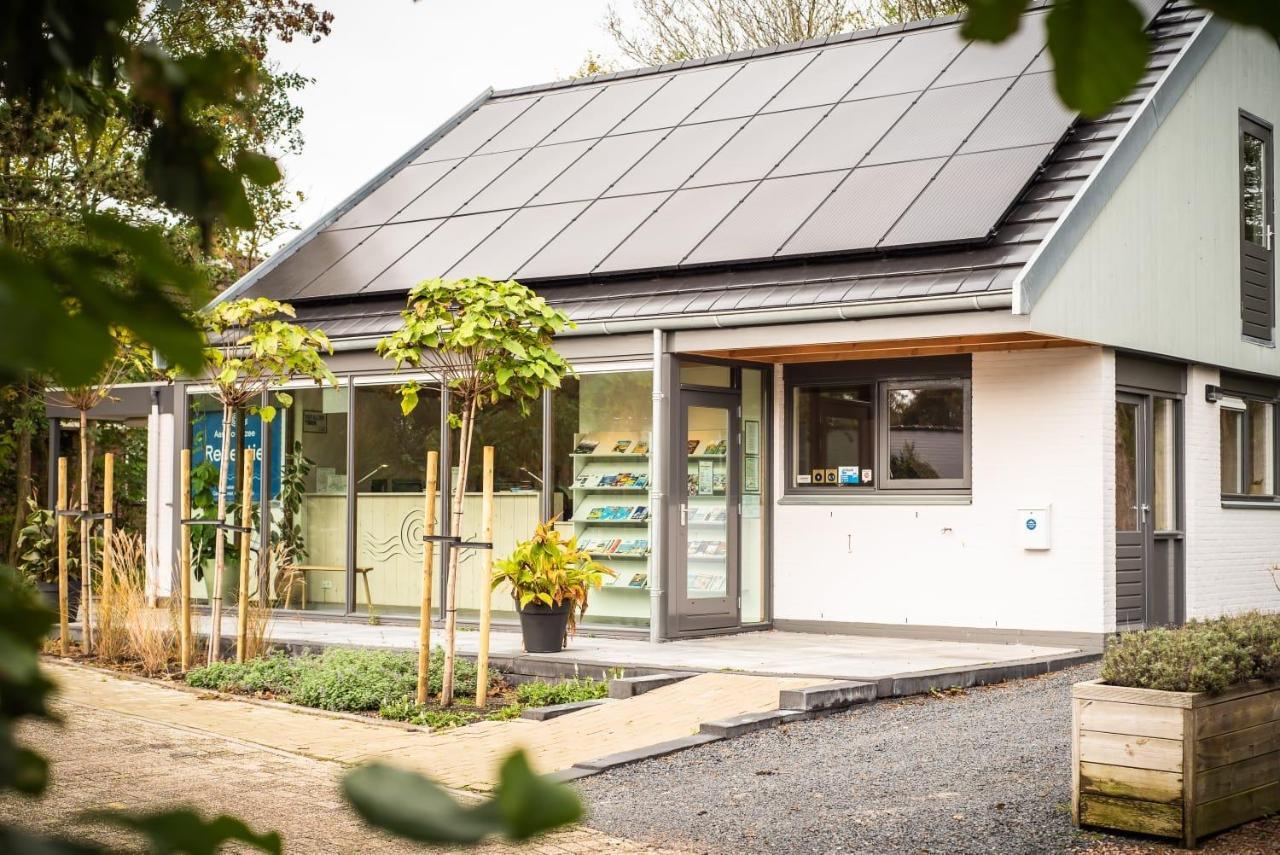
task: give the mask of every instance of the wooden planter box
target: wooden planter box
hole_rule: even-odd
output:
[[[1076,824],[1179,839],[1190,848],[1202,837],[1280,810],[1280,684],[1254,683],[1216,695],[1125,688],[1089,681],[1073,686],[1073,815]]]

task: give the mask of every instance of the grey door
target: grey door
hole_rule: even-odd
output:
[[[676,633],[684,633],[731,628],[739,625],[739,577],[738,544],[740,503],[740,476],[736,462],[738,458],[739,394],[688,390],[681,392],[680,428],[676,435],[672,492],[677,494],[678,514],[674,522],[671,601]]]
[[[1275,313],[1274,286],[1274,212],[1273,207],[1274,185],[1271,167],[1273,142],[1271,129],[1247,117],[1242,117],[1240,138],[1241,176],[1241,306],[1242,328],[1245,336],[1269,342],[1274,339]]]
[[[1152,538],[1149,487],[1149,459],[1150,435],[1147,429],[1148,417],[1147,399],[1143,396],[1119,394],[1116,401],[1115,456],[1115,498],[1116,568],[1115,590],[1117,629],[1136,628],[1147,625],[1147,573],[1152,550]]]

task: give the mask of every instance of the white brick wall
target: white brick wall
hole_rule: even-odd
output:
[[[1102,632],[1113,627],[1114,538],[1105,522],[1114,512],[1112,465],[1114,450],[1114,358],[1099,347],[975,354],[973,358],[973,493],[971,505],[777,505],[774,526],[774,617],[784,619]],[[1048,552],[1029,552],[1019,547],[1015,525],[1017,508],[1053,504],[1053,546]],[[781,411],[778,407],[775,460],[783,460]]]
[[[1222,508],[1220,486],[1220,422],[1218,406],[1204,401],[1205,384],[1219,384],[1218,370],[1195,365],[1189,369],[1187,398],[1185,408],[1186,460],[1186,554],[1187,618],[1207,617],[1259,608],[1280,611],[1280,597],[1268,568],[1280,562],[1280,510]]]

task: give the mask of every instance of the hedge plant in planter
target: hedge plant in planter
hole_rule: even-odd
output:
[[[576,536],[565,540],[555,528],[553,519],[537,526],[533,537],[517,545],[509,557],[497,563],[493,578],[494,589],[504,584],[510,585],[519,613],[526,652],[558,652],[562,650],[569,634],[576,630],[577,620],[586,612],[590,590],[600,588],[605,578],[616,576],[614,571],[595,561],[590,554],[578,547]]]
[[[1110,645],[1104,657],[1101,679],[1073,686],[1073,813],[1077,824],[1176,838],[1191,847],[1204,836],[1280,810],[1280,615],[1253,612],[1238,616],[1123,634]]]

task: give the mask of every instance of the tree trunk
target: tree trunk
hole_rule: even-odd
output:
[[[87,411],[81,409],[79,442],[80,452],[80,487],[79,506],[81,515],[79,528],[80,534],[80,565],[82,592],[81,597],[81,608],[83,616],[82,629],[82,647],[86,654],[92,653],[94,648],[92,611],[92,583],[91,546],[90,540],[91,524],[88,518],[89,511],[89,479],[91,456],[88,429]]]
[[[234,412],[231,406],[224,404],[222,416],[222,437],[219,467],[218,498],[215,533],[215,561],[210,613],[211,619],[209,634],[207,662],[211,664],[218,661],[220,657],[222,606],[222,590],[225,571],[225,539],[222,527],[226,520],[228,474],[230,465],[231,433],[234,423]]]
[[[31,496],[32,488],[32,442],[34,434],[31,424],[23,417],[18,423],[16,431],[16,468],[15,515],[7,552],[7,561],[11,566],[17,564],[18,542],[20,532],[25,525],[27,501]]]
[[[456,547],[450,549],[447,582],[445,637],[445,653],[440,704],[446,707],[451,705],[453,700],[456,632],[457,586],[460,552]],[[475,396],[471,395],[463,410],[459,446],[459,477],[453,488],[451,515],[452,523],[450,531],[452,536],[460,536],[463,516],[463,507],[468,471],[476,402]]]

